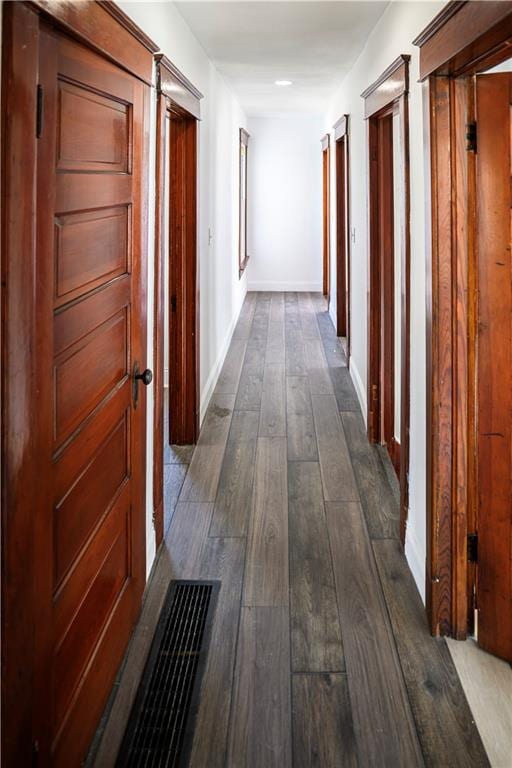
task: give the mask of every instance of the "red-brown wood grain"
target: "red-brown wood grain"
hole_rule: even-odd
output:
[[[367,428],[370,441],[386,444],[393,464],[400,480],[400,539],[405,542],[409,497],[408,476],[409,472],[410,364],[410,200],[408,96],[410,56],[402,54],[361,94],[365,101],[365,115],[368,119],[369,177],[369,243],[368,266],[368,399]],[[394,319],[392,312],[394,305],[394,257],[394,208],[399,209],[401,278],[400,297],[401,321],[401,366],[400,441],[396,440],[394,433]],[[400,182],[401,191],[400,201],[393,201],[393,138],[392,115],[397,114],[400,128],[401,177]]]
[[[478,520],[479,552],[477,581],[478,641],[481,648],[512,662],[512,507],[511,503],[512,395],[512,301],[511,216],[511,115],[512,75],[507,73],[478,76],[476,80],[476,113],[478,128],[478,153],[476,163],[476,203],[478,271],[478,433]]]
[[[345,115],[335,126],[336,148],[336,234],[337,316],[337,334],[345,339],[345,349],[348,360],[350,356],[350,223],[349,200],[349,137],[348,132],[349,116]]]
[[[38,15],[20,3],[9,3],[3,9],[2,81],[2,411],[2,704],[2,762],[5,766],[31,764],[33,745],[31,708],[27,706],[34,692],[34,671],[23,648],[33,640],[33,597],[34,563],[32,550],[34,507],[37,489],[32,479],[35,456],[33,423],[37,407],[33,369],[35,322],[32,301],[24,298],[33,296],[35,285],[33,262],[36,238],[32,220],[36,178],[36,89],[38,61],[37,55],[27,55],[27,51],[37,52],[39,41]]]
[[[132,372],[135,360],[144,369],[146,352],[145,267],[146,193],[142,166],[146,157],[147,86],[111,61],[117,49],[114,45],[107,58],[66,36],[51,22],[51,3],[41,15],[29,4],[13,3],[5,12],[3,85],[10,97],[4,101],[3,144],[6,148],[2,194],[3,223],[2,270],[8,276],[4,296],[3,371],[16,370],[14,390],[3,376],[3,407],[2,580],[3,589],[2,760],[5,765],[32,764],[36,753],[41,764],[72,765],[82,761],[109,692],[139,610],[145,574],[145,393],[140,391],[138,409],[134,409]],[[38,84],[42,90],[43,109],[40,133],[36,139],[36,98]],[[113,17],[96,4],[87,3],[92,20],[99,9],[108,29]],[[93,131],[84,131],[84,123],[95,125]]]
[[[424,85],[426,139],[430,168],[427,222],[432,233],[427,266],[427,389],[428,407],[427,430],[427,565],[426,586],[427,612],[433,634],[449,634],[462,639],[471,628],[477,567],[467,561],[467,534],[476,530],[478,520],[477,349],[478,318],[477,307],[479,265],[475,245],[477,232],[475,162],[479,155],[467,147],[466,126],[474,120],[473,89],[475,74],[508,58],[512,33],[511,3],[453,3],[448,5],[414,42],[419,45],[422,77],[435,72]]]

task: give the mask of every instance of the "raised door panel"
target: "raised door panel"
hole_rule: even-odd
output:
[[[56,504],[55,513],[55,541],[54,545],[55,557],[55,583],[59,585],[63,577],[89,539],[89,537],[117,496],[123,484],[129,480],[128,467],[129,444],[128,413],[124,413],[110,434],[96,446],[95,452],[84,468],[79,468],[78,473],[74,473],[73,484]]]
[[[117,313],[72,346],[56,359],[54,365],[54,406],[55,442],[60,445],[87,418],[91,417],[93,410],[119,386],[124,382],[125,386],[129,386],[129,334],[130,320],[128,307],[120,307]]]
[[[114,277],[128,273],[130,269],[130,208],[126,205],[113,208],[105,208],[57,217],[55,238],[56,242],[55,300],[56,306],[66,303],[82,294],[106,283]],[[92,242],[96,247],[91,247]]]
[[[41,52],[43,88],[47,97],[38,172],[49,179],[46,190],[40,184],[39,215],[44,218],[39,257],[44,278],[40,280],[39,312],[52,344],[46,343],[40,367],[50,402],[48,445],[52,478],[52,507],[45,538],[49,568],[51,640],[46,649],[51,703],[48,719],[54,765],[80,764],[107,698],[140,606],[143,583],[144,546],[144,395],[140,392],[139,409],[133,407],[132,371],[135,362],[145,363],[143,287],[141,265],[141,240],[143,229],[142,186],[144,87],[131,76],[80,45],[49,31]]]
[[[57,141],[57,170],[93,171],[106,173],[119,172],[128,172],[130,155],[129,144],[131,121],[130,109],[127,105],[113,98],[106,98],[90,89],[59,80],[59,99]]]

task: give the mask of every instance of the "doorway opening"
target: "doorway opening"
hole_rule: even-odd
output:
[[[337,334],[341,339],[348,362],[350,355],[350,227],[349,204],[349,136],[348,132],[349,116],[345,114],[334,126],[335,135],[336,187],[336,294]]]
[[[327,300],[327,307],[329,307],[330,299],[330,137],[327,133],[321,140],[322,148],[322,186],[323,208],[323,272],[322,291]]]
[[[512,574],[511,569],[512,519],[510,502],[511,446],[510,406],[512,401],[510,374],[512,359],[510,323],[512,300],[510,289],[510,176],[511,172],[510,121],[510,45],[512,41],[512,13],[506,4],[481,7],[453,6],[450,14],[440,15],[414,42],[420,46],[420,71],[428,113],[431,181],[431,267],[427,276],[427,385],[429,393],[427,503],[427,610],[433,634],[450,634],[460,640],[474,632],[481,647],[503,658],[512,660]],[[454,49],[454,31],[462,33]]]
[[[182,446],[195,444],[199,431],[199,271],[197,249],[197,138],[201,94],[165,56],[157,55],[158,73],[157,134],[155,306],[154,349],[155,384],[154,401],[154,445],[153,504],[157,547],[162,540],[169,518],[164,511],[164,445]]]
[[[400,56],[362,96],[365,100],[365,116],[368,120],[370,204],[369,289],[368,350],[368,401],[367,424],[369,441],[386,446],[391,462],[400,481],[400,534],[404,543],[408,503],[409,377],[409,248],[408,101],[408,75],[409,55]]]

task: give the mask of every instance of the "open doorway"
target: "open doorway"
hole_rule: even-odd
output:
[[[330,300],[330,195],[330,137],[328,133],[321,139],[322,149],[322,171],[323,221],[323,272],[322,291],[327,300],[327,306],[329,306]]]
[[[392,464],[400,481],[401,495],[401,537],[404,542],[408,496],[409,344],[409,192],[408,163],[408,56],[400,56],[377,81],[362,94],[365,101],[365,116],[368,120],[370,175],[370,202],[369,209],[370,225],[368,353],[368,409],[367,422],[369,439],[386,447]]]
[[[345,353],[348,361],[350,355],[350,237],[349,230],[350,226],[349,209],[349,137],[348,133],[349,115],[343,115],[334,126],[335,135],[336,189],[336,291],[337,335],[341,338]]]
[[[170,520],[169,510],[164,510],[164,451],[170,446],[187,446],[195,443],[199,432],[199,326],[197,232],[197,129],[202,95],[174,66],[165,56],[157,55],[159,86],[157,112],[156,246],[154,356],[155,380],[154,411],[154,516],[157,547],[161,541]]]
[[[429,433],[427,560],[427,608],[433,632],[462,639],[472,633],[485,650],[510,661],[512,657],[512,519],[510,499],[512,429],[510,419],[512,396],[510,373],[512,363],[510,221],[511,130],[510,117],[510,55],[512,13],[506,3],[476,9],[460,5],[449,16],[441,16],[414,41],[420,46],[420,76],[426,83],[431,155],[431,264],[427,294]],[[455,46],[452,39],[455,30],[463,33]]]

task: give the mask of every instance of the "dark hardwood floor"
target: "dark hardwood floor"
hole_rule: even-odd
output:
[[[166,537],[153,568],[140,621],[136,629],[91,764],[112,767],[170,578],[219,578],[222,583],[202,691],[190,765],[196,768],[289,768],[356,766],[360,768],[470,767],[489,764],[445,641],[430,638],[421,600],[399,544],[399,507],[384,455],[368,443],[356,393],[323,298],[318,294],[251,293],[247,296],[223,370],[213,394],[195,452],[169,448],[166,453]]]

